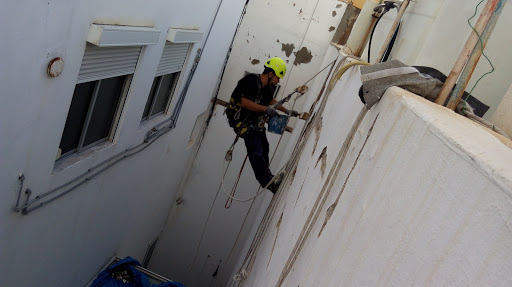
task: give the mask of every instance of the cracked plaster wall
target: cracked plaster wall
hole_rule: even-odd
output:
[[[248,270],[248,278],[238,286],[398,286],[423,285],[506,286],[512,281],[512,248],[509,242],[512,232],[512,150],[486,130],[468,120],[399,88],[390,88],[381,101],[369,111],[364,110],[357,96],[360,83],[358,67],[349,70],[337,84],[331,93],[322,112],[322,125],[319,133],[309,132],[296,167],[285,181],[285,188],[275,197],[267,228],[253,254],[253,265]],[[318,160],[321,155],[326,157],[326,171],[323,175]]]

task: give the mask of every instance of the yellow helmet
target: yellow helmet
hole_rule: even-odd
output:
[[[265,62],[264,66],[267,68],[271,68],[279,78],[283,78],[286,72],[286,64],[284,60],[278,57],[274,57]]]

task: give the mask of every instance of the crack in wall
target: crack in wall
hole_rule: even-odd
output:
[[[324,147],[320,155],[317,160],[316,164],[315,165],[315,169],[320,161],[322,162],[321,167],[321,171],[322,177],[323,179],[326,167],[327,147],[328,146]]]
[[[314,128],[315,133],[315,137],[316,137],[312,152],[312,156],[313,156],[316,150],[317,145],[319,140],[320,134],[322,129],[323,117],[320,117],[319,121],[318,122],[315,126],[315,130]]]
[[[297,203],[300,197],[301,193],[302,192],[305,181],[309,172],[309,167],[305,175],[300,189],[298,195],[296,199],[296,201],[294,205],[294,210],[295,208]]]
[[[332,215],[335,209],[338,204],[340,198],[345,189],[349,179],[356,166],[363,151],[373,130],[375,124],[379,116],[379,114],[377,114],[369,130],[365,140],[353,164],[351,169],[348,174],[338,195],[335,201],[326,211],[326,216],[324,220],[324,222],[318,235],[318,237],[321,235],[325,227]]]
[[[295,243],[295,245],[288,259],[283,268],[276,284],[276,286],[281,286],[292,268],[299,254],[314,226],[327,199],[334,184],[334,180],[330,180],[337,177],[345,159],[348,150],[355,134],[363,119],[368,111],[368,109],[364,106],[355,120],[351,129],[338,153],[334,163],[333,162],[334,171],[332,168],[320,191],[310,211],[310,213]],[[326,96],[319,109],[321,113],[324,109],[326,104],[326,100],[329,96],[330,90],[328,90]]]

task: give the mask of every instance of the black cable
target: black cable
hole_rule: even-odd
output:
[[[370,62],[371,44],[374,33],[377,26],[377,25],[383,16],[384,16],[385,12],[383,12],[378,18],[372,30],[371,36],[370,37],[368,47],[368,55],[367,62],[370,63]]]
[[[389,43],[383,58],[382,58],[381,62],[386,62],[390,55],[392,49],[396,40],[401,24],[401,22],[400,22],[397,27],[392,37],[392,38]]]

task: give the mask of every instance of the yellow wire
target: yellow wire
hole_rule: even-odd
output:
[[[329,90],[332,90],[336,81],[338,81],[347,70],[352,67],[358,65],[370,65],[369,63],[362,61],[356,61],[348,64],[339,69],[336,73],[331,79],[330,83],[329,84]]]

